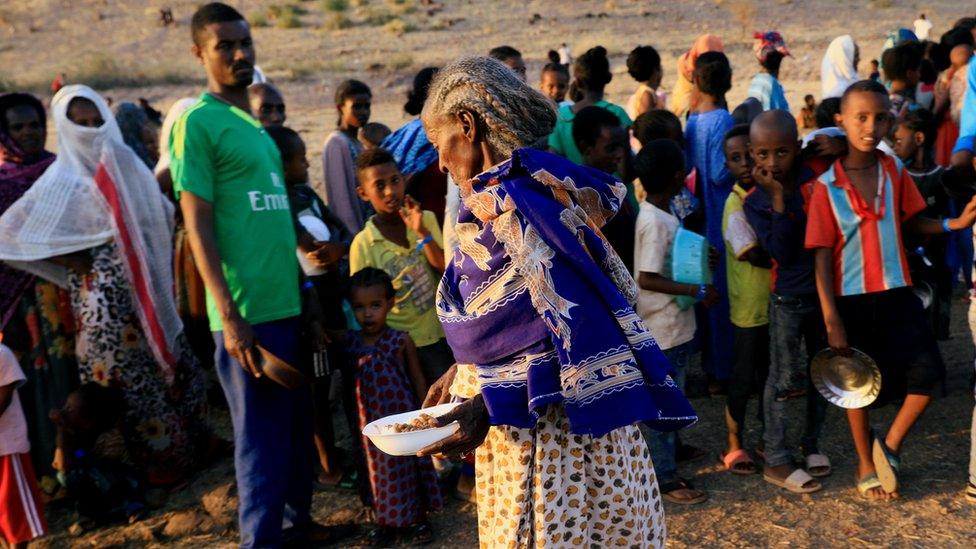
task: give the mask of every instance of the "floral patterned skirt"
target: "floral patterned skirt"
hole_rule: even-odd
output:
[[[648,448],[637,426],[631,425],[617,429],[602,437],[571,434],[562,405],[550,405],[532,430],[506,426],[493,426],[485,441],[476,451],[476,482],[480,547],[527,547],[568,548],[585,547],[664,547],[666,538],[664,510]],[[476,392],[477,384],[473,369],[460,365],[452,390],[454,395],[469,398]]]
[[[179,480],[195,466],[211,436],[206,407],[206,383],[198,364],[182,335],[178,344],[179,361],[174,382],[167,384],[141,329],[118,250],[114,243],[92,248],[93,268],[83,276],[71,273],[68,282],[78,330],[76,348],[79,372],[82,384],[91,381],[121,389],[126,405],[122,431],[132,461],[147,473],[151,483],[162,484]]]

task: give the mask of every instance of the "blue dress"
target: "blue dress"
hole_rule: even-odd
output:
[[[726,200],[732,190],[734,179],[725,167],[724,144],[724,135],[735,123],[728,110],[717,109],[708,112],[691,114],[687,123],[685,134],[686,157],[698,173],[698,179],[705,208],[706,237],[713,248],[717,250],[724,249],[722,230],[722,216]],[[707,326],[699,325],[699,334],[704,335],[699,340],[703,348],[703,362],[706,372],[720,380],[731,378],[731,370],[733,335],[727,296],[728,294],[724,254],[720,254],[712,282],[723,298],[719,303],[707,310]]]
[[[757,74],[752,80],[748,92],[748,97],[756,98],[762,105],[764,111],[774,109],[789,111],[789,106],[785,96],[785,92],[783,87],[777,78],[768,73],[762,72]]]

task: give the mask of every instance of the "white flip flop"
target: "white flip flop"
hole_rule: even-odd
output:
[[[822,485],[818,482],[808,473],[804,469],[798,468],[792,472],[789,476],[782,480],[764,473],[763,477],[766,482],[787,490],[793,493],[804,494],[815,492],[822,489]],[[806,485],[812,481],[813,485]]]
[[[817,478],[825,477],[830,475],[832,471],[830,459],[826,455],[818,453],[812,453],[805,456],[805,468],[810,475]],[[819,469],[826,468],[825,472],[813,472],[812,469]]]

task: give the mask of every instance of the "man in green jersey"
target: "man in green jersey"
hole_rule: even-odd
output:
[[[249,27],[240,13],[225,4],[213,3],[200,7],[192,18],[193,52],[207,72],[208,90],[177,122],[170,137],[171,172],[196,263],[207,290],[208,315],[216,346],[215,366],[229,405],[235,438],[235,461],[239,498],[239,528],[242,547],[276,547],[287,541],[334,541],[345,529],[325,529],[310,520],[313,451],[311,399],[308,387],[289,390],[263,377],[258,344],[289,364],[296,364],[301,307],[296,244],[280,156],[274,143],[250,112],[247,87],[253,80],[255,53]]]

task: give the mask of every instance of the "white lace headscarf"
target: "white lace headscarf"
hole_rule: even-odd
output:
[[[822,61],[821,72],[822,95],[821,100],[833,97],[840,97],[848,87],[859,79],[857,71],[854,65],[854,57],[857,46],[853,38],[849,35],[844,35],[836,38],[830,43]]]
[[[58,158],[29,190],[0,217],[0,260],[63,286],[67,285],[67,269],[53,262],[51,258],[89,249],[114,240],[122,257],[126,278],[142,329],[157,360],[170,380],[176,365],[175,341],[182,330],[173,295],[172,253],[173,207],[160,191],[155,178],[143,162],[124,142],[116,121],[104,100],[88,86],[70,85],[61,89],[52,100],[52,109],[58,144]],[[105,124],[96,128],[83,127],[68,120],[68,107],[74,98],[87,98],[98,108]]]

